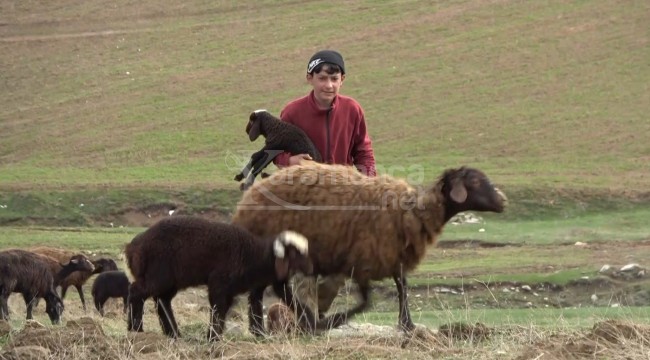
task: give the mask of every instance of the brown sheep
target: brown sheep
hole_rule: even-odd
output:
[[[94,270],[78,271],[71,274],[64,279],[59,284],[61,287],[61,298],[65,299],[68,287],[73,286],[77,289],[84,311],[86,311],[86,305],[83,290],[83,286],[92,275],[100,273],[104,271],[109,271],[118,270],[114,260],[105,258],[101,258],[96,260],[90,260],[94,267]],[[61,262],[65,262],[77,253],[68,250],[52,247],[40,246],[27,249],[38,254],[39,254],[51,257]]]
[[[264,333],[262,306],[264,289],[269,285],[273,285],[276,292],[289,304],[293,302],[290,291],[280,287],[293,272],[311,273],[312,267],[307,255],[308,245],[306,238],[294,232],[281,232],[271,237],[257,237],[241,227],[230,224],[209,221],[198,217],[176,216],[161,220],[136,237],[126,246],[125,255],[134,280],[129,289],[128,331],[142,331],[143,304],[147,298],[153,297],[163,332],[170,337],[179,337],[179,332],[170,303],[178,290],[207,284],[212,314],[208,340],[218,340],[223,333],[226,316],[236,295],[249,291],[249,323],[251,332],[258,336]]]
[[[367,177],[352,167],[311,163],[285,168],[258,182],[245,193],[237,206],[232,222],[242,226],[259,236],[266,236],[286,229],[300,232],[310,239],[310,257],[314,263],[314,275],[345,275],[353,278],[359,287],[363,302],[350,310],[332,315],[317,324],[317,328],[336,327],[346,322],[348,317],[365,310],[369,303],[370,281],[392,277],[396,283],[399,300],[399,326],[405,330],[412,330],[414,326],[408,310],[406,287],[406,274],[414,269],[425,255],[427,247],[433,245],[448,220],[461,211],[484,211],[503,212],[505,197],[480,170],[465,167],[447,170],[429,189],[417,189],[403,180],[387,176]],[[316,319],[309,319],[308,324],[313,325]]]

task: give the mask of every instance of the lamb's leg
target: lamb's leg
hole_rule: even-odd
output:
[[[219,341],[225,329],[225,324],[226,316],[233,303],[233,296],[227,295],[221,295],[219,292],[209,289],[210,292],[209,297],[211,308],[211,319],[210,328],[208,332],[208,341]]]
[[[3,320],[9,320],[9,316],[8,303],[7,305],[8,299],[8,295],[3,292],[1,293],[0,294],[0,319]]]
[[[302,330],[310,334],[313,334],[316,328],[316,320],[315,315],[310,308],[306,306],[294,297],[290,287],[286,282],[282,281],[283,282],[277,282],[273,284],[273,288],[276,295],[282,299],[284,303],[292,309],[297,315],[298,322]]]
[[[265,287],[255,289],[251,290],[249,296],[249,330],[253,335],[258,336],[263,336],[265,332],[263,321],[263,296]]]
[[[104,314],[103,307],[105,303],[105,299],[100,299],[99,296],[95,296],[97,297],[94,297],[94,304],[97,310],[103,318]]]
[[[166,335],[173,338],[177,338],[180,336],[171,305],[171,301],[176,294],[176,291],[172,291],[161,296],[154,298],[154,300],[156,303],[156,308],[160,323],[164,333]]]
[[[265,156],[255,163],[253,166],[252,174],[253,178],[254,178],[259,175],[259,173],[269,165],[277,156],[283,152],[284,151],[278,150],[266,150],[265,152]]]
[[[127,296],[123,296],[123,313],[125,314],[127,313],[128,305],[128,294]]]
[[[84,295],[83,290],[81,285],[74,285],[78,292],[80,299],[82,303],[83,310],[85,313],[87,309],[86,307]]]
[[[129,289],[128,304],[129,304],[127,320],[127,331],[134,331],[143,332],[143,322],[142,324],[144,302],[149,296],[140,286],[140,284],[136,281],[130,285]]]
[[[251,156],[251,160],[249,160],[249,161],[241,171],[240,173],[235,176],[234,180],[236,181],[240,181],[247,177],[250,172],[253,162],[253,158]]]
[[[395,283],[397,287],[399,302],[399,326],[403,331],[407,332],[412,330],[416,327],[412,321],[408,307],[407,292],[407,284],[406,277],[401,273],[393,276]]]
[[[335,328],[340,326],[344,324],[353,316],[366,310],[370,303],[370,288],[369,284],[365,283],[358,283],[360,293],[361,297],[361,301],[358,305],[353,308],[343,312],[339,312],[322,319],[318,322],[317,327],[320,330],[327,330]]]
[[[265,153],[265,148],[262,148],[262,149],[256,152],[251,155],[251,159],[249,161],[239,174],[235,176],[234,180],[239,181],[248,178],[250,173],[251,173],[251,169],[254,169],[256,163],[260,161],[266,154]]]

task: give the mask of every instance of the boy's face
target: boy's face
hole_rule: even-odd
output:
[[[334,99],[339,92],[345,78],[345,75],[340,73],[329,74],[327,64],[321,68],[320,72],[306,75],[307,80],[313,88],[315,98],[319,105],[324,108],[329,108]]]

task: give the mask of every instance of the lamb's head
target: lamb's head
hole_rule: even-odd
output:
[[[108,271],[117,271],[118,269],[116,264],[114,260],[106,258],[100,258],[92,261],[92,265],[93,264],[95,269],[94,269],[93,273],[95,274]]]
[[[246,127],[246,132],[249,136],[250,141],[254,141],[261,135],[266,136],[265,129],[263,123],[267,121],[279,120],[272,115],[264,109],[260,109],[255,111],[251,113],[249,117],[249,121]]]
[[[276,275],[278,280],[287,280],[293,273],[300,272],[306,275],[312,274],[313,270],[313,265],[308,254],[308,242],[307,238],[300,234],[292,231],[284,231],[275,238],[273,244],[273,248],[275,259],[275,265]]]
[[[504,210],[507,199],[505,195],[498,188],[494,187],[486,175],[479,170],[466,167],[462,167],[458,169],[450,169],[445,172],[440,180],[442,193],[446,200],[446,208],[445,221],[462,211],[488,211],[500,213]]]
[[[95,268],[92,262],[82,254],[78,254],[71,257],[67,264],[60,264],[62,267],[71,269],[73,271],[81,271],[94,272]]]

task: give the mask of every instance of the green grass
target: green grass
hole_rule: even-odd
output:
[[[234,190],[237,185],[231,179],[242,161],[229,161],[231,154],[248,154],[262,145],[249,143],[242,131],[249,112],[262,106],[277,114],[287,101],[308,91],[303,82],[305,61],[316,49],[327,46],[341,50],[347,59],[348,76],[343,92],[357,98],[365,108],[379,166],[388,171],[405,164],[418,164],[429,182],[445,168],[465,164],[481,167],[499,184],[535,188],[540,186],[648,191],[648,149],[642,135],[650,131],[645,115],[650,109],[647,85],[650,81],[649,49],[643,33],[647,3],[637,0],[621,5],[611,1],[530,3],[524,2],[487,3],[478,1],[437,2],[400,0],[380,2],[352,1],[325,8],[305,3],[244,1],[237,4],[192,2],[179,6],[160,7],[119,1],[108,12],[100,1],[41,4],[37,10],[28,5],[7,6],[0,14],[0,22],[11,24],[0,29],[0,67],[6,90],[0,100],[0,131],[3,135],[0,168],[1,188],[76,188],[85,186],[188,187],[197,186]],[[115,32],[95,37],[87,34],[108,30]]]

